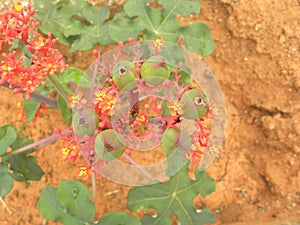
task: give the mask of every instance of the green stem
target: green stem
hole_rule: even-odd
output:
[[[47,77],[50,82],[55,88],[62,97],[67,104],[69,102],[68,93],[66,90],[57,79],[53,76],[48,75]]]

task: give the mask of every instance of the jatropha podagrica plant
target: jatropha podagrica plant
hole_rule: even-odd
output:
[[[38,206],[44,217],[54,220],[58,220],[64,224],[85,224],[114,225],[124,220],[124,225],[158,224],[163,225],[171,224],[171,218],[174,213],[180,222],[186,225],[212,223],[216,219],[208,209],[195,210],[192,200],[200,193],[205,197],[214,190],[214,181],[202,171],[218,152],[222,139],[223,119],[224,115],[218,87],[211,73],[198,58],[190,58],[188,51],[177,45],[166,42],[160,37],[147,41],[134,41],[131,37],[126,44],[119,42],[116,48],[101,56],[97,50],[92,51],[96,60],[85,73],[77,69],[64,64],[63,57],[55,47],[58,40],[53,38],[50,33],[45,37],[38,32],[39,22],[32,17],[37,13],[29,4],[19,3],[0,15],[0,49],[3,53],[0,68],[0,84],[20,94],[21,98],[19,105],[24,107],[22,118],[31,121],[45,111],[47,105],[60,109],[65,120],[71,119],[70,129],[63,130],[56,128],[56,134],[34,143],[26,137],[20,137],[18,132],[10,125],[0,127],[0,168],[0,200],[8,194],[12,187],[12,179],[28,184],[28,180],[39,180],[43,173],[32,156],[28,156],[37,146],[50,144],[61,138],[62,142],[61,153],[72,162],[83,156],[87,164],[77,166],[79,176],[84,177],[91,175],[93,183],[93,202],[95,198],[95,179],[97,173],[116,182],[133,186],[144,184],[149,186],[134,187],[128,194],[128,209],[135,211],[152,208],[156,209],[156,215],[145,214],[140,221],[133,216],[118,212],[105,215],[98,221],[94,222],[95,211],[94,206],[90,201],[87,189],[83,184],[64,180],[57,189],[50,187],[43,189]],[[151,150],[160,151],[161,162],[151,165],[141,165],[136,161],[134,151],[147,152]],[[195,170],[195,180],[188,179],[187,172],[190,164],[201,168]],[[58,94],[58,99],[52,99],[47,96],[54,88]],[[207,87],[210,82],[214,85],[208,92]],[[162,194],[156,191],[162,188],[166,191]],[[200,61],[200,68],[192,68]],[[161,205],[165,206],[169,210],[164,210]],[[23,164],[22,168],[16,164]],[[155,201],[152,196],[157,196]]]
[[[119,43],[118,48],[111,55],[112,61],[108,64],[95,52],[96,60],[92,67],[90,76],[92,81],[89,91],[79,87],[75,94],[69,95],[70,101],[69,106],[73,108],[72,135],[61,135],[66,142],[63,152],[72,160],[81,152],[87,161],[87,167],[81,167],[83,174],[87,174],[89,170],[101,171],[101,167],[107,162],[112,161],[122,156],[128,156],[132,150],[142,150],[146,147],[153,149],[160,145],[168,157],[178,147],[181,153],[177,160],[187,161],[191,160],[193,164],[199,166],[201,162],[201,156],[209,149],[210,125],[213,115],[213,111],[203,90],[199,86],[192,84],[191,79],[181,82],[179,81],[182,76],[191,76],[185,72],[182,61],[175,65],[171,65],[168,60],[173,55],[166,55],[166,49],[171,48],[159,38],[150,42],[141,44],[130,39],[128,45]],[[195,128],[189,134],[184,124],[187,121],[194,121],[190,126]],[[131,53],[123,61],[124,54],[129,51]],[[149,139],[153,144],[145,144]],[[141,49],[136,50],[138,45],[142,45]],[[177,167],[174,173],[181,168]]]

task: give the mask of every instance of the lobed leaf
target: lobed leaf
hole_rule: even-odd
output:
[[[82,183],[78,181],[74,181],[62,180],[57,189],[51,186],[43,189],[38,203],[38,208],[45,218],[52,220],[59,220],[62,224],[67,225],[83,225],[94,224],[93,219],[95,215],[95,208],[93,204],[89,201],[89,192],[87,187]]]
[[[145,225],[151,224],[152,225],[172,225],[172,214],[176,215],[180,223],[186,225],[195,225],[193,224],[201,225],[215,222],[215,217],[212,212],[207,209],[203,209],[199,212],[197,212],[193,205],[193,199],[199,194],[206,196],[215,190],[215,181],[205,173],[198,170],[195,173],[196,180],[189,179],[188,174],[188,163],[175,175],[171,177],[169,181],[164,183],[158,183],[147,186],[136,186],[129,191],[127,207],[136,212],[142,209],[147,210],[153,207],[156,211],[157,215],[154,217],[148,214],[144,215],[142,219],[142,224]]]
[[[201,6],[197,0],[160,0],[159,2],[164,8],[154,8],[149,5],[147,0],[128,0],[124,6],[124,12],[126,13],[127,17],[122,14],[118,14],[110,24],[109,29],[109,33],[112,39],[116,41],[125,41],[129,38],[136,38],[142,33],[145,39],[151,39],[160,36],[166,41],[176,43],[180,37],[185,43],[187,48],[193,52],[199,52],[204,56],[210,55],[214,48],[214,43],[210,31],[206,25],[198,22],[185,26],[180,25],[176,17],[178,15],[187,16],[193,13],[200,13]]]
[[[40,167],[37,163],[36,157],[25,155],[33,151],[30,149],[25,152],[24,152],[10,156],[6,161],[10,164],[10,169],[12,172],[12,176],[16,181],[20,181],[25,182],[27,186],[29,185],[28,180],[40,180],[44,173]],[[13,151],[17,149],[28,145],[34,142],[26,137],[21,137],[16,140],[11,146],[11,147]]]
[[[107,34],[108,28],[104,21],[109,18],[109,11],[107,6],[105,5],[100,8],[94,7],[87,1],[83,0],[64,1],[44,0],[36,0],[34,3],[34,8],[38,10],[35,18],[40,21],[40,29],[44,34],[51,32],[55,37],[59,38],[60,43],[67,45],[71,45],[70,51],[85,50],[91,49],[97,43],[104,45],[106,45],[113,42]]]

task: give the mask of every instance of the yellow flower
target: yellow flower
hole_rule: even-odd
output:
[[[23,5],[19,2],[13,7],[15,11],[19,12],[23,10]]]
[[[99,108],[101,108],[101,112],[103,112],[107,111],[109,113],[113,107],[116,101],[116,100],[115,96],[107,93],[108,90],[104,89],[103,89],[97,93],[96,94],[94,99],[93,102],[98,105]]]
[[[65,147],[61,149],[62,154],[66,156],[68,156],[70,152],[70,149],[66,147]]]
[[[78,174],[79,176],[84,177],[88,175],[89,170],[88,166],[78,166],[79,171]]]
[[[182,105],[180,102],[176,101],[172,104],[170,103],[167,104],[167,106],[170,110],[171,108],[171,116],[176,116],[178,113],[180,116],[183,112],[182,107],[181,109]]]
[[[136,121],[142,124],[144,124],[148,122],[148,115],[144,113],[141,113],[136,117]]]

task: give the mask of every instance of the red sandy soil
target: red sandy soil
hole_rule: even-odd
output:
[[[300,42],[300,2],[296,0],[201,0],[202,8],[202,15],[181,19],[185,23],[196,21],[202,21],[210,26],[216,45],[215,53],[204,59],[217,76],[225,97],[227,119],[225,139],[220,157],[216,158],[207,171],[217,182],[216,192],[205,198],[198,197],[195,201],[195,206],[206,206],[214,211],[217,217],[217,224],[234,224],[239,221],[244,225],[276,223],[274,221],[287,221],[279,224],[300,224],[300,113],[300,56],[299,52]],[[14,188],[4,200],[12,212],[11,216],[0,204],[0,225],[43,224],[43,219],[37,208],[37,203],[41,189],[49,185],[57,186],[62,179],[77,179],[75,165],[63,159],[59,151],[60,143],[56,143],[34,154],[45,172],[44,176],[40,182],[33,182],[27,190],[23,183],[15,183]],[[114,211],[130,212],[126,209],[126,196],[130,187],[113,183],[100,176],[97,180],[97,213],[99,217],[103,214]],[[56,127],[65,128],[69,125],[64,124],[58,111],[50,110],[46,115],[26,127],[23,133],[36,140],[40,139],[53,133]],[[1,88],[0,107],[0,126],[12,122],[16,127],[21,124],[18,120],[16,103],[19,98],[6,88]],[[65,53],[66,63],[85,69],[94,59],[89,51],[75,54],[67,53],[66,47],[60,47]],[[48,221],[49,225],[60,223]],[[90,186],[90,179],[84,182]],[[292,223],[293,218],[296,222]]]

